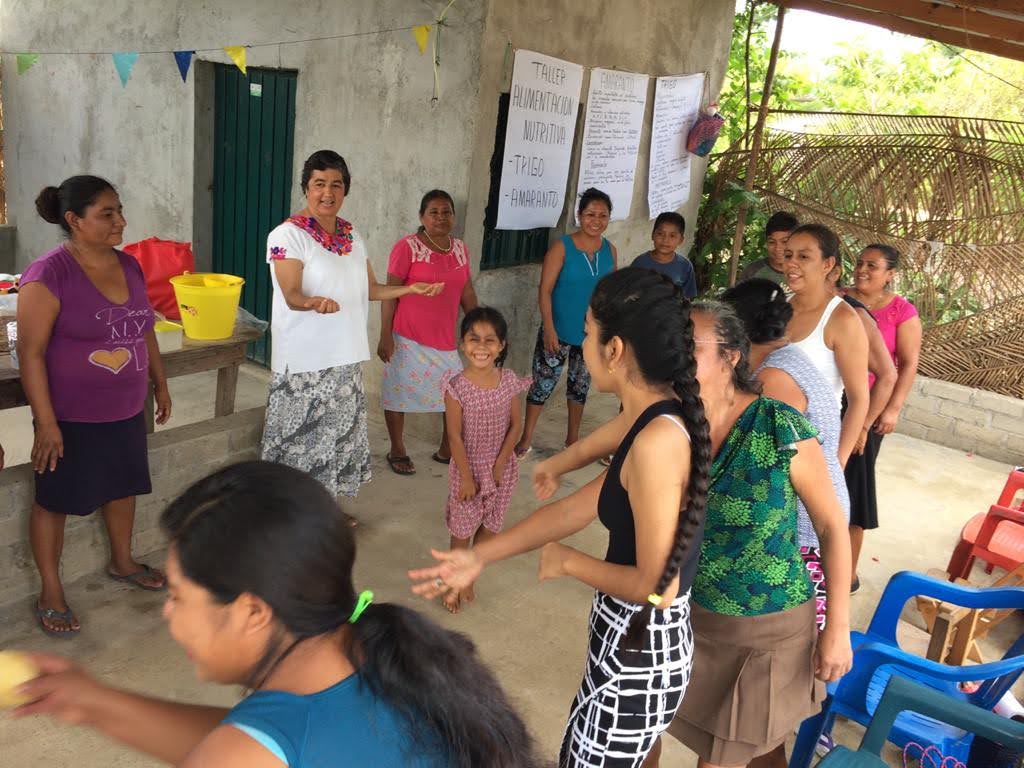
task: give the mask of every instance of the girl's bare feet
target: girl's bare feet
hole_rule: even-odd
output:
[[[449,612],[453,614],[458,614],[461,610],[461,598],[459,590],[450,590],[442,599],[442,603]]]

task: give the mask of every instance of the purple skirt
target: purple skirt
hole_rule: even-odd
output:
[[[53,513],[81,516],[89,515],[108,502],[150,493],[152,488],[149,470],[147,438],[144,416],[142,412],[134,417],[122,421],[95,423],[58,421],[64,444],[64,457],[58,461],[56,470],[35,474],[35,503]]]

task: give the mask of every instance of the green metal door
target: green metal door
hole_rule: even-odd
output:
[[[292,173],[297,71],[250,68],[246,77],[235,66],[216,64],[215,83],[213,223],[213,267],[215,271],[244,277],[246,283],[240,300],[243,307],[261,320],[270,320],[272,288],[265,257],[266,239],[269,232],[289,216]],[[270,358],[270,334],[249,348],[249,358],[266,365]]]

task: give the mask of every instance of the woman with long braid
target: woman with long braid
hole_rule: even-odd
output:
[[[623,412],[588,436],[536,467],[532,483],[539,499],[552,497],[562,475],[614,453],[608,471],[567,497],[545,505],[513,527],[470,550],[432,551],[440,565],[410,572],[414,592],[428,598],[469,587],[487,564],[542,547],[540,580],[571,576],[595,589],[590,624],[589,652],[582,684],[571,710],[560,754],[561,766],[639,767],[674,716],[689,681],[693,643],[689,619],[689,590],[696,571],[708,482],[710,440],[697,384],[688,302],[668,279],[647,270],[629,267],[604,277],[595,288],[586,318],[583,356],[595,386],[620,397]],[[605,558],[592,557],[559,542],[598,518],[610,533]]]

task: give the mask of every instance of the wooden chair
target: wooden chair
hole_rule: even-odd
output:
[[[925,621],[930,637],[926,658],[945,664],[960,666],[968,662],[985,663],[977,643],[989,634],[992,629],[1013,613],[1014,609],[971,609],[949,604],[933,598],[918,596],[916,600],[917,607]],[[964,586],[1007,587],[1024,587],[1024,563],[986,585],[978,585],[960,577],[954,582]],[[938,579],[948,579],[948,574],[940,569],[931,569],[928,575]]]

